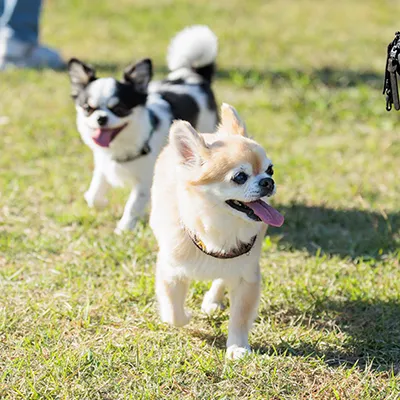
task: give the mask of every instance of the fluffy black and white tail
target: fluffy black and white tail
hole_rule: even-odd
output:
[[[167,61],[168,66],[171,71],[175,71],[182,68],[188,68],[193,70],[209,82],[211,82],[215,69],[215,61],[218,49],[218,40],[215,34],[211,31],[209,27],[201,25],[195,25],[186,28],[178,33],[172,40],[168,48]]]

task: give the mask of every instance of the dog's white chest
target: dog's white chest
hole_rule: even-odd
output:
[[[104,174],[107,180],[112,186],[117,187],[122,187],[128,185],[133,185],[136,179],[134,169],[129,165],[132,163],[119,163],[111,160],[106,162],[103,169]]]
[[[247,281],[256,281],[258,278],[258,264],[259,252],[255,249],[248,254],[232,259],[223,260],[214,258],[207,255],[202,255],[197,258],[194,263],[183,267],[186,271],[186,274],[193,279],[200,280],[208,280],[223,279],[227,281],[235,280],[243,278]]]

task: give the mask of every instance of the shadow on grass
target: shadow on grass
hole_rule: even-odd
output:
[[[280,228],[269,228],[268,233],[272,238],[279,238],[279,245],[289,249],[306,250],[313,254],[320,250],[322,254],[356,258],[360,257],[367,258],[378,258],[389,252],[397,251],[400,246],[400,213],[382,214],[360,210],[344,210],[319,207],[310,207],[298,204],[286,207],[277,207],[285,216],[285,224]]]
[[[217,70],[217,78],[234,81],[250,87],[255,86],[262,81],[268,81],[275,85],[291,85],[295,82],[303,82],[308,84],[319,85],[336,88],[340,88],[353,87],[361,85],[368,85],[377,88],[381,87],[383,82],[383,76],[373,71],[363,70],[337,69],[328,67],[324,67],[317,69],[313,69],[308,71],[300,69],[276,70],[271,70],[267,67],[265,70],[257,69],[225,69]]]
[[[379,74],[374,71],[364,70],[339,69],[328,67],[324,67],[307,71],[300,69],[276,70],[268,69],[268,64],[265,69],[233,68],[217,68],[216,77],[220,80],[226,80],[235,82],[239,85],[253,87],[265,81],[270,82],[275,85],[290,85],[296,82],[302,82],[338,88],[353,87],[361,85],[367,85],[376,88],[381,88],[383,81],[383,75]],[[122,75],[123,70],[129,63],[115,63],[100,61],[92,64],[96,69],[100,69],[104,73]],[[159,66],[155,65],[155,73],[165,75],[169,72],[166,66]]]
[[[314,341],[309,335],[309,340],[301,338],[292,342],[267,343],[253,342],[253,350],[261,354],[282,355],[320,359],[332,367],[344,366],[351,368],[355,366],[360,369],[367,367],[377,371],[393,371],[400,374],[400,301],[371,301],[357,300],[340,302],[327,299],[317,301],[313,310],[306,313],[295,309],[287,311],[277,322],[283,326],[289,322],[293,326],[293,320],[309,329],[328,333],[335,332],[342,342],[333,344]],[[324,254],[355,258],[361,257],[375,259],[382,257],[385,253],[398,251],[400,244],[400,213],[382,214],[360,210],[339,210],[294,204],[288,207],[278,207],[285,215],[286,221],[282,228],[270,228],[268,234],[280,238],[279,245],[291,249],[305,249],[314,255],[318,249]],[[213,346],[225,349],[226,337],[219,329],[221,316],[210,320],[214,330],[214,335],[196,331],[191,333]],[[274,314],[274,310],[265,310],[261,313],[268,319]]]
[[[298,317],[299,323],[307,328],[328,333],[337,332],[341,338],[345,334],[342,344],[328,344],[324,341],[312,341],[296,340],[292,342],[262,343],[256,340],[252,344],[253,350],[259,354],[275,355],[295,357],[313,358],[321,360],[331,367],[344,366],[348,368],[356,367],[362,370],[367,366],[376,371],[393,371],[400,374],[400,302],[364,301],[360,300],[341,302],[337,302],[329,301],[319,303],[312,312],[305,315],[298,310],[290,310],[278,323],[284,326],[288,321]],[[215,336],[201,331],[191,331],[192,335],[220,349],[225,349],[226,341],[225,335],[217,331]],[[269,310],[261,313],[269,319],[273,311]],[[293,321],[289,324],[293,328]]]
[[[338,302],[328,300],[318,304],[310,314],[304,315],[301,324],[313,329],[326,332],[335,331],[341,335],[345,332],[345,340],[338,346],[316,342],[299,340],[293,343],[281,342],[275,346],[267,345],[258,342],[254,343],[254,350],[262,354],[284,354],[293,356],[310,357],[321,359],[327,364],[333,367],[343,366],[350,367],[358,366],[361,370],[368,366],[372,369],[378,371],[393,371],[400,374],[400,302],[368,301],[359,300]],[[292,316],[300,313],[293,309]]]

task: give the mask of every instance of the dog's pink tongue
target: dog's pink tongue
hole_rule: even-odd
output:
[[[93,136],[92,137],[95,143],[102,147],[109,147],[109,145],[112,139],[112,135],[113,131],[112,129],[96,129]]]
[[[279,227],[283,225],[284,221],[284,217],[276,210],[271,206],[261,200],[250,202],[245,204],[254,211],[254,212],[263,222],[267,224],[275,227]]]

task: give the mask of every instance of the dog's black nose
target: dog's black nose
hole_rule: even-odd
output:
[[[264,178],[259,181],[259,186],[261,186],[263,190],[264,193],[264,190],[267,194],[272,192],[274,188],[274,180],[271,178]]]
[[[103,115],[102,115],[97,118],[98,125],[102,126],[106,125],[108,121],[108,117]]]

